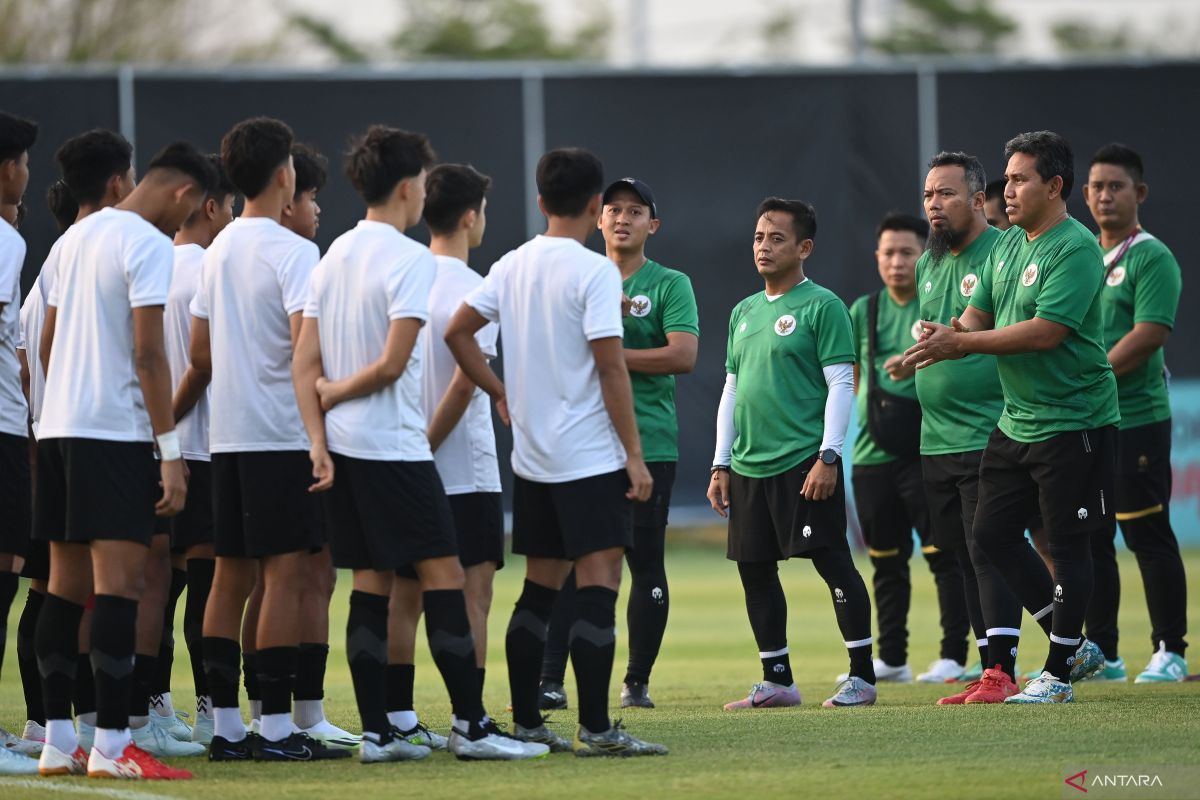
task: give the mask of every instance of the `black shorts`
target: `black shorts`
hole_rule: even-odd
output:
[[[833,495],[823,501],[808,501],[800,494],[806,478],[817,457],[813,456],[790,470],[768,478],[750,478],[731,471],[727,558],[740,562],[758,562],[777,561],[793,557],[809,557],[817,551],[828,548],[849,549],[846,532],[845,488],[842,462],[837,463],[837,482]]]
[[[503,568],[504,559],[504,516],[501,492],[478,492],[447,496],[457,537],[458,554],[463,567],[469,567],[488,562],[494,562],[497,569]]]
[[[25,556],[29,546],[31,529],[31,478],[29,440],[25,437],[0,432],[0,521],[0,553]]]
[[[1117,477],[1114,491],[1116,516],[1117,521],[1136,519],[1160,513],[1168,513],[1172,489],[1171,450],[1172,420],[1168,420],[1118,431]]]
[[[258,558],[295,552],[319,550],[325,543],[318,523],[319,507],[316,496],[307,490],[313,482],[311,462],[306,451],[263,451],[265,452],[213,453],[211,464],[214,554],[219,557]]]
[[[975,534],[978,539],[981,527],[1001,527],[1024,531],[1029,521],[1031,501],[1036,501],[1047,537],[1088,533],[1111,525],[1115,515],[1115,496],[1114,491],[1117,445],[1117,426],[1061,433],[1041,442],[1024,443],[1013,440],[997,429],[992,432],[980,463],[979,498],[975,522]]]
[[[530,557],[573,560],[588,554],[611,548],[629,548],[632,544],[631,505],[625,495],[629,488],[627,472],[622,470],[560,483],[542,483],[515,477],[513,503],[513,552]]]
[[[434,462],[371,461],[334,454],[335,474],[334,485],[324,496],[332,559],[336,567],[360,570],[393,570],[430,559],[458,555],[453,516]],[[414,575],[410,569],[401,574]]]
[[[38,476],[34,510],[34,537],[53,542],[86,543],[95,540],[126,540],[148,545],[156,525],[155,505],[163,494],[159,485],[161,472],[150,442],[123,442],[76,438],[42,439],[38,445]]]
[[[198,460],[187,460],[186,464],[189,472],[187,501],[183,511],[170,519],[171,548],[173,552],[181,553],[195,546],[213,543],[213,518],[212,467],[210,462]]]
[[[869,555],[873,557],[912,556],[914,527],[923,545],[930,537],[929,512],[923,484],[921,462],[914,458],[902,458],[885,464],[854,466],[852,472],[855,507]]]
[[[958,551],[965,547],[973,526],[979,491],[979,466],[984,450],[977,450],[958,453],[927,455],[920,457],[931,528],[931,543],[943,551]]]
[[[665,528],[668,523],[670,500],[676,473],[676,462],[647,462],[647,467],[654,482],[651,498],[644,502],[635,502],[631,503],[632,517],[633,528]]]

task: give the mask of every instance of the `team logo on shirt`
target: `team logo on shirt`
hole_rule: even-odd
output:
[[[744,321],[740,324],[739,328],[739,332],[744,332],[747,328],[747,322]]]
[[[632,298],[630,312],[632,316],[640,318],[646,317],[650,313],[652,306],[651,300],[646,295],[639,295]]]
[[[978,277],[973,273],[965,275],[960,283],[960,293],[963,297],[970,298],[973,294],[978,283]]]
[[[932,283],[928,280],[924,285],[924,292],[927,294],[931,291],[932,287]]]
[[[998,273],[1003,269],[1005,262],[1002,260],[997,263],[996,268],[996,272]]]
[[[921,320],[917,320],[913,325],[910,332],[914,340],[919,340],[924,330],[923,325]]]
[[[1117,266],[1110,271],[1106,279],[1107,286],[1114,287],[1118,286],[1123,282],[1128,272],[1124,266]]]
[[[796,327],[796,321],[793,315],[787,314],[778,318],[775,324],[774,329],[777,335],[782,336],[787,336],[793,333]]]
[[[1039,270],[1037,263],[1031,263],[1025,268],[1021,279],[1023,286],[1028,287],[1032,285],[1037,279]]]

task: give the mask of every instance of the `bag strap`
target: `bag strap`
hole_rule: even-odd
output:
[[[877,346],[877,329],[880,297],[883,291],[881,290],[870,296],[868,303],[868,381],[874,381],[875,367],[875,354]]]

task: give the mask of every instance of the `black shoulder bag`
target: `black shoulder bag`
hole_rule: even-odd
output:
[[[868,324],[867,415],[867,426],[870,437],[884,450],[897,457],[913,457],[919,454],[921,422],[922,415],[919,403],[915,400],[890,393],[877,386],[875,363],[879,303],[882,290],[872,295],[868,303]]]

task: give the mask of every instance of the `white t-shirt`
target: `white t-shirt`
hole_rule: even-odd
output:
[[[164,338],[167,359],[170,367],[172,388],[177,389],[190,364],[190,341],[192,317],[190,311],[190,305],[199,285],[205,249],[197,244],[185,244],[174,247],[174,270],[164,314]],[[178,421],[176,428],[179,435],[182,454],[186,460],[209,461],[209,393],[207,389],[190,412]]]
[[[311,274],[320,257],[318,246],[268,218],[240,218],[233,221],[219,234],[204,254],[201,281],[189,308],[193,316],[208,320],[213,371],[210,389],[210,453],[308,450],[310,446],[297,406],[291,372],[293,352],[289,316],[304,309]]]
[[[305,316],[318,320],[324,375],[333,382],[353,375],[382,357],[391,321],[401,319],[427,320],[429,296],[436,272],[436,263],[430,250],[387,223],[364,220],[336,239],[314,272]],[[380,391],[340,403],[324,418],[329,451],[353,458],[383,461],[432,461],[422,406],[422,349],[418,341],[400,379]]]
[[[33,436],[38,437],[45,387],[45,376],[40,359],[40,341],[46,314],[48,293],[54,282],[62,240],[61,236],[52,247],[20,310],[20,340],[18,347],[26,352],[29,372],[29,405]]]
[[[106,207],[75,224],[63,235],[56,275],[47,297],[48,304],[57,308],[54,336],[47,375],[38,438],[86,438],[116,441],[153,441],[153,432],[135,367],[132,309],[165,305],[173,266],[173,249],[170,239],[135,212]]]
[[[463,417],[446,437],[434,455],[438,471],[448,495],[502,491],[501,487],[490,399],[486,393],[476,387]],[[436,279],[429,300],[430,313],[422,344],[425,358],[423,388],[426,424],[431,420],[455,373],[457,364],[443,338],[449,322],[468,294],[483,282],[483,278],[462,261],[453,257],[438,255]],[[477,332],[476,339],[485,355],[494,358],[497,354],[496,346],[499,327],[490,322]]]
[[[605,408],[590,341],[623,335],[621,308],[622,283],[619,269],[608,259],[567,238],[539,236],[497,260],[482,283],[465,300],[488,320],[499,323],[505,344],[504,373],[514,440],[512,463],[515,474],[527,480],[549,483],[564,482],[620,470],[626,463],[625,453]]]
[[[28,411],[21,384],[20,365],[16,352],[20,337],[19,317],[20,311],[20,279],[26,252],[25,239],[6,221],[0,218],[0,303],[5,304],[0,315],[0,432],[23,437],[27,436]]]

